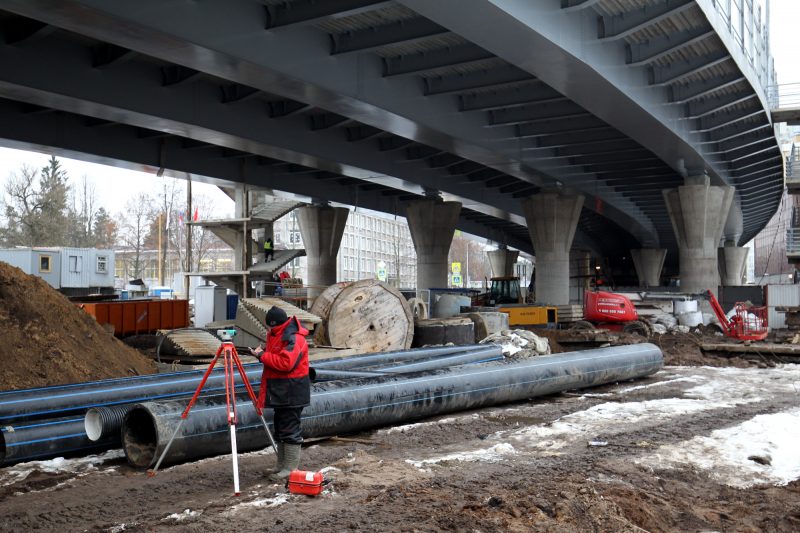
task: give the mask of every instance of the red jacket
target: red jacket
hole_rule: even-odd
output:
[[[271,328],[267,336],[265,349],[259,358],[264,366],[259,392],[258,403],[260,407],[302,407],[310,404],[310,388],[308,354],[308,347],[305,337],[309,332],[301,326],[296,317],[292,317],[281,325]]]

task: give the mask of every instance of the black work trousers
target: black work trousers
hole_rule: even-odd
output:
[[[276,441],[288,444],[302,444],[303,440],[301,430],[300,418],[303,407],[290,407],[286,408],[276,407],[274,410],[274,416],[273,420],[276,436]]]

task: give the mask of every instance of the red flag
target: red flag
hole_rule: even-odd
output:
[[[196,206],[193,217],[193,221],[197,221],[199,217],[198,209]]]

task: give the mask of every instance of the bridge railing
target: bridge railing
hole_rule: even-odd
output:
[[[792,258],[800,258],[800,228],[793,227],[787,230],[786,241],[786,251],[787,257]]]
[[[750,0],[710,0],[713,6],[727,23],[728,29],[734,41],[741,49],[745,58],[754,69],[763,89],[775,84],[774,65],[769,51],[768,40],[768,32],[766,16],[762,17],[762,9],[758,2]]]
[[[793,145],[790,152],[786,159],[785,171],[786,181],[786,185],[789,193],[796,194],[800,192],[800,150],[797,145]],[[800,227],[800,220],[793,219],[792,225]]]
[[[773,110],[795,108],[800,108],[800,83],[787,83],[789,84],[772,85],[767,88],[767,96],[769,101],[770,109]]]

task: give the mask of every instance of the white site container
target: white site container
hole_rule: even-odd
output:
[[[226,320],[227,314],[227,290],[222,287],[210,285],[198,286],[195,291],[194,320],[194,326],[200,328],[205,327],[207,323]]]

